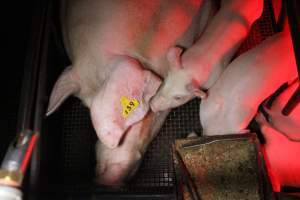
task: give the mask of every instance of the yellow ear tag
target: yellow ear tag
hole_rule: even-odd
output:
[[[120,100],[122,107],[122,114],[124,118],[127,118],[131,112],[132,113],[139,105],[139,104],[138,100],[134,99],[130,100],[123,96],[122,96]]]

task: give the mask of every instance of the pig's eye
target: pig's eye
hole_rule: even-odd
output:
[[[181,96],[176,96],[173,98],[177,101],[179,101],[183,99],[185,97]]]

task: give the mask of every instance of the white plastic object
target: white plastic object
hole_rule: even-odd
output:
[[[0,199],[3,200],[22,200],[22,192],[18,189],[13,187],[5,186],[0,185]]]

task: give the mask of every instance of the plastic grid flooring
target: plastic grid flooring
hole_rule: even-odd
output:
[[[63,148],[63,157],[62,164],[64,176],[64,191],[67,196],[71,196],[80,193],[95,191],[99,194],[120,193],[126,193],[135,194],[139,193],[152,194],[160,194],[173,193],[175,190],[175,181],[173,171],[171,155],[171,145],[175,138],[182,138],[192,131],[201,133],[201,127],[199,121],[199,100],[194,100],[185,105],[171,111],[164,124],[160,132],[150,145],[137,174],[130,183],[123,187],[118,189],[112,188],[103,188],[97,187],[93,184],[94,168],[95,164],[94,155],[94,146],[97,139],[91,123],[88,110],[82,105],[78,99],[74,98],[70,98],[64,104],[62,108],[63,112],[62,122],[63,128],[62,132]],[[270,35],[274,34],[270,9],[270,4],[265,0],[265,5],[263,15],[252,27],[249,37],[244,41],[237,54],[238,55],[258,44]]]

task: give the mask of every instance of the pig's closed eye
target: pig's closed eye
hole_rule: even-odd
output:
[[[184,96],[176,96],[173,98],[177,101],[183,100],[184,98]]]

